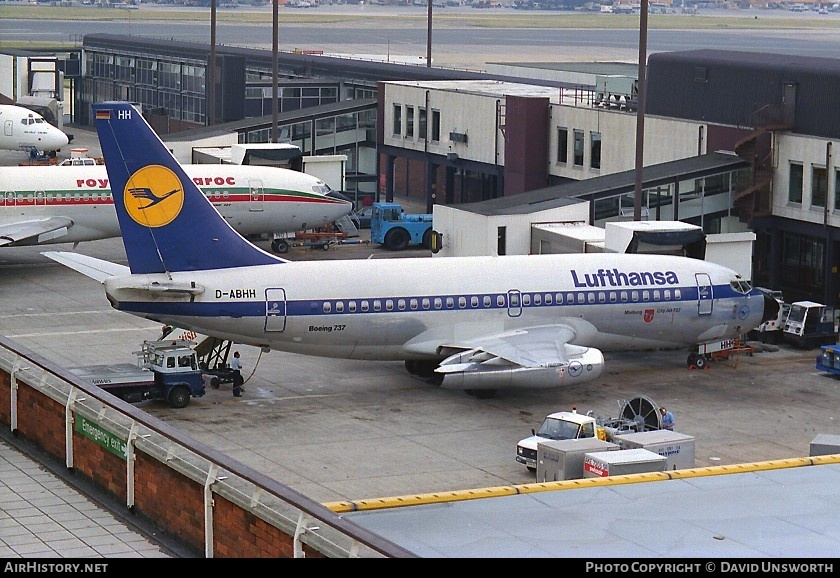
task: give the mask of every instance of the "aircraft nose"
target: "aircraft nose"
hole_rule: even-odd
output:
[[[68,135],[62,131],[56,128],[48,133],[45,137],[42,147],[46,150],[57,150],[64,146],[68,145],[70,141]]]
[[[780,306],[777,300],[765,293],[763,296],[764,298],[764,306],[762,318],[762,323],[774,320],[778,317]]]

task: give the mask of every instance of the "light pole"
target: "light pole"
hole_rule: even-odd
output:
[[[648,0],[641,0],[639,48],[638,77],[636,142],[635,161],[634,204],[634,221],[641,221],[642,184],[643,180],[644,119],[645,100],[646,90],[646,52],[648,8]]]
[[[215,125],[216,99],[216,6],[216,0],[212,0],[211,5],[211,26],[210,49],[208,83],[210,88],[206,89],[207,119],[208,126]]]
[[[272,94],[272,116],[271,143],[277,143],[278,123],[278,94],[279,90],[278,85],[278,30],[279,26],[278,21],[278,6],[279,0],[272,0],[273,8],[272,58],[272,75],[273,79]]]
[[[426,53],[427,67],[431,67],[432,59],[432,20],[433,4],[433,0],[428,0],[427,32],[427,51]]]

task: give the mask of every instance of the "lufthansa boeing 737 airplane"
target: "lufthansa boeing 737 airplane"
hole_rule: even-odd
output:
[[[0,246],[35,245],[89,241],[120,236],[120,231],[105,165],[86,166],[0,167]],[[335,196],[327,184],[312,175],[288,169],[249,165],[195,164],[183,166],[187,175],[204,193],[226,221],[242,235],[295,232],[330,224],[351,212],[353,203]],[[149,207],[166,200],[169,190],[158,198],[152,188],[136,187],[128,192],[139,201],[145,196]],[[283,239],[276,239],[271,246],[279,252],[286,252],[289,244]]]
[[[443,387],[463,389],[479,398],[491,397],[501,388],[543,388],[590,381],[601,375],[604,363],[603,350],[616,350],[687,347],[735,338],[776,315],[778,304],[726,267],[687,257],[643,254],[581,254],[290,262],[263,251],[246,241],[221,218],[153,131],[128,102],[94,104],[95,121],[112,188],[129,267],[68,252],[49,252],[44,255],[103,282],[108,300],[115,309],[196,332],[264,348],[324,357],[377,360],[404,360],[410,373],[436,376]],[[137,189],[151,191],[137,196]]]

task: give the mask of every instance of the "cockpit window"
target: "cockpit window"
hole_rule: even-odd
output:
[[[327,184],[323,183],[320,183],[313,185],[312,190],[316,193],[326,195],[331,192],[331,188]]]
[[[750,283],[739,277],[729,282],[732,289],[739,293],[746,294],[750,292],[752,288]]]

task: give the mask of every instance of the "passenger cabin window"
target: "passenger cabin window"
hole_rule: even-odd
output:
[[[323,312],[326,313],[330,313],[331,311],[331,303],[329,302],[324,302],[322,308]]]
[[[357,309],[357,305],[355,301],[350,301],[348,304],[348,308],[351,313],[357,312],[356,311]]]

